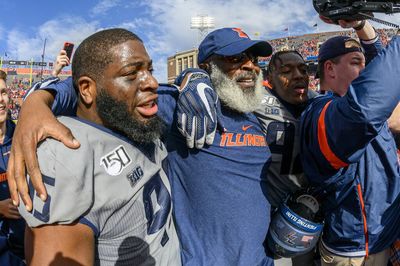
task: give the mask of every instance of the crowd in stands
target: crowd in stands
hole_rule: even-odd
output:
[[[14,76],[10,81],[8,85],[8,91],[10,100],[9,107],[10,111],[11,119],[16,120],[18,117],[18,115],[20,108],[22,100],[26,92],[30,87],[31,83],[29,78],[23,77]]]
[[[341,31],[339,32],[331,32],[310,34],[281,38],[272,40],[268,40],[273,47],[275,51],[294,49],[300,52],[300,53],[306,60],[315,61],[318,53],[319,44],[331,37],[335,35],[348,35],[356,38],[356,35],[354,31]],[[14,76],[8,84],[9,88],[10,101],[11,119],[17,119],[20,106],[23,97],[30,86],[30,82],[29,78],[25,77]],[[377,29],[383,44],[386,45],[391,38],[396,33],[396,29]],[[309,85],[311,90],[318,90],[319,86],[319,80],[314,78],[314,74],[310,73],[311,76]],[[269,61],[269,57],[263,60]]]
[[[349,31],[331,32],[321,33],[309,34],[301,36],[296,36],[271,40],[269,40],[275,51],[287,50],[291,49],[297,50],[306,60],[311,61],[315,61],[318,54],[319,45],[329,38],[336,35],[347,35],[357,39],[357,36],[354,31]],[[390,40],[392,36],[396,34],[397,29],[377,29],[382,42],[385,47]],[[319,80],[315,80],[312,72],[309,87],[313,90],[318,90],[319,84]]]
[[[341,31],[339,32],[331,32],[323,33],[309,34],[301,36],[296,36],[285,38],[270,40],[269,41],[274,48],[274,51],[279,51],[289,49],[294,49],[300,52],[305,59],[309,57],[316,57],[318,54],[318,50],[319,44],[323,42],[329,38],[335,35],[346,35],[351,36],[356,39],[357,37],[354,31]],[[376,29],[380,36],[383,44],[386,45],[391,38],[397,31],[394,29]]]

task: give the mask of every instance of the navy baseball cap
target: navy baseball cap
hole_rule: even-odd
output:
[[[352,52],[364,52],[364,51],[360,43],[355,39],[348,36],[335,36],[325,41],[320,47],[318,56],[318,60],[319,62],[334,58],[338,56],[346,54]]]
[[[268,56],[272,54],[272,47],[268,42],[259,40],[251,40],[247,34],[243,32],[240,28],[222,28],[214,31],[208,34],[199,46],[198,61],[199,64],[204,62],[208,58],[212,55],[231,56],[241,53],[251,48],[254,56]]]

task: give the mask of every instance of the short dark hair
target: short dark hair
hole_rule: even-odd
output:
[[[112,62],[112,58],[110,53],[110,49],[117,45],[125,42],[129,40],[134,40],[143,42],[137,35],[125,29],[119,28],[111,28],[113,29],[108,29],[97,32],[83,40],[75,52],[72,63],[72,76],[75,89],[78,89],[78,81],[80,77],[87,76],[97,81],[102,75],[103,70],[105,66]]]
[[[1,70],[0,71],[0,79],[4,80],[5,82],[7,78],[7,73],[5,71]]]
[[[279,57],[285,54],[293,54],[297,55],[304,60],[303,56],[297,51],[295,50],[282,50],[284,51],[280,51],[273,54],[269,62],[267,69],[267,74],[271,74],[274,69],[275,69],[276,63],[278,60],[281,64],[282,63],[282,59]]]
[[[340,63],[341,58],[345,55],[339,55],[339,56],[329,59],[328,59],[321,61],[318,62],[317,69],[318,78],[320,79],[320,83],[322,83],[325,79],[324,74],[325,76],[324,66],[325,62],[330,61],[332,61],[335,65]]]

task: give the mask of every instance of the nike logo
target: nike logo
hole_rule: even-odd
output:
[[[242,130],[245,131],[246,131],[253,126],[251,125],[247,126],[242,126]]]
[[[209,103],[205,94],[205,89],[208,88],[212,90],[207,84],[203,83],[199,83],[196,88],[197,88],[198,93],[206,108],[209,115],[210,119],[214,122]]]

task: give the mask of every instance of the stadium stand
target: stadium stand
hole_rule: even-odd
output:
[[[355,32],[351,30],[347,31],[325,32],[324,33],[306,34],[306,35],[281,38],[272,40],[269,40],[275,51],[288,50],[295,50],[299,51],[306,60],[310,67],[309,73],[311,77],[309,85],[311,89],[318,91],[319,83],[318,79],[314,79],[316,68],[319,45],[329,38],[336,35],[346,35],[354,37],[352,38],[357,38]],[[377,31],[381,37],[382,42],[385,47],[392,37],[392,36],[396,34],[397,29],[377,29]],[[268,65],[269,58],[263,58],[263,65]]]
[[[275,51],[278,51],[292,49],[299,51],[309,64],[310,74],[311,77],[309,85],[311,89],[318,91],[319,85],[318,79],[314,79],[316,68],[317,57],[319,44],[331,37],[337,35],[348,35],[356,38],[355,31],[342,31],[307,34],[299,36],[293,36],[269,40]],[[24,67],[3,64],[0,68],[7,72],[9,77],[7,84],[9,88],[11,116],[14,120],[18,118],[18,113],[22,103],[22,99],[30,85],[39,80],[42,71],[40,67],[33,67],[31,76],[31,69],[25,65]],[[383,43],[385,45],[389,42],[392,36],[396,34],[396,29],[377,29],[377,31],[380,35]],[[64,78],[72,74],[70,70],[63,70],[60,74],[60,78]],[[260,58],[260,66],[268,66],[269,58]],[[48,68],[43,70],[43,78],[48,78],[51,74],[51,69]],[[48,66],[52,66],[51,62]]]

